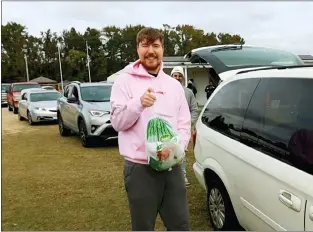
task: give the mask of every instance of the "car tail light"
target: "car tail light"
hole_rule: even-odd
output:
[[[197,134],[196,128],[194,128],[192,136],[193,144],[193,148],[194,150],[195,146]]]

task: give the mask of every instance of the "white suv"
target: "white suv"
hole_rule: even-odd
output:
[[[240,71],[234,76],[222,82],[217,87],[204,106],[197,122],[194,137],[195,146],[194,150],[196,161],[193,166],[196,177],[207,193],[207,206],[214,230],[234,230],[241,227],[247,230],[265,231],[274,230],[313,231],[313,66],[289,67],[274,67]]]

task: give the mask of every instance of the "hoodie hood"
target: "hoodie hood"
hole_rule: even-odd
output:
[[[124,72],[126,72],[126,73],[140,77],[146,78],[146,77],[150,78],[152,77],[147,71],[143,65],[141,63],[139,59],[134,62],[128,65],[124,68]],[[159,74],[164,73],[163,70],[163,62],[161,62],[161,66],[160,69]]]

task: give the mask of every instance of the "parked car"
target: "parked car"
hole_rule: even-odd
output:
[[[87,147],[92,146],[96,138],[111,139],[117,139],[118,134],[111,125],[110,118],[110,113],[111,109],[110,104],[110,99],[112,84],[110,83],[87,83],[73,82],[65,87],[63,96],[59,98],[57,106],[58,114],[57,114],[59,126],[59,131],[61,136],[66,136],[70,135],[72,131],[79,134],[82,146]]]
[[[19,101],[19,105],[18,116],[19,120],[27,119],[30,125],[32,125],[37,122],[50,121],[57,121],[57,99],[61,97],[61,95],[58,91],[54,90],[45,90],[38,88],[33,89],[26,89],[22,90],[21,95],[21,100]]]
[[[242,71],[220,83],[208,100],[200,114],[193,137],[195,146],[194,151],[196,161],[193,165],[195,176],[207,193],[207,206],[214,230],[234,230],[240,226],[247,230],[252,231],[286,230],[291,231],[313,231],[313,115],[312,100],[313,78],[313,66],[287,66],[285,67],[274,67]]]
[[[10,84],[6,83],[2,83],[1,86],[1,105],[7,105],[7,94],[9,90]]]
[[[36,82],[20,82],[16,83],[12,83],[10,86],[9,91],[7,95],[8,105],[8,110],[11,111],[13,110],[14,114],[17,114],[18,112],[18,105],[20,97],[21,92],[23,89],[34,88],[41,88],[41,86]]]

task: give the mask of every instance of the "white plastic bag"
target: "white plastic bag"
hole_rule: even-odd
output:
[[[177,132],[172,127],[169,122],[164,119],[154,111],[154,105],[152,108],[154,114],[148,122],[146,129],[146,152],[149,165],[154,169],[159,171],[171,169],[175,165],[179,163],[183,160],[185,156],[184,147]]]

